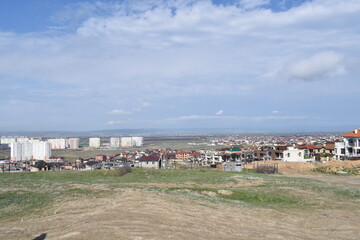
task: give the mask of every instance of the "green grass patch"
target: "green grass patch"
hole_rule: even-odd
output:
[[[238,190],[234,191],[231,195],[221,195],[222,198],[239,201],[256,205],[265,205],[267,206],[271,204],[272,205],[296,205],[300,203],[299,200],[294,198],[295,197],[287,196],[283,196],[279,195],[275,192],[270,193],[268,192],[258,192],[253,190],[255,189],[250,189],[252,190]]]
[[[250,204],[260,206],[279,205],[284,206],[299,205],[301,197],[295,197],[294,195],[290,195],[278,189],[260,190],[256,187],[249,187],[247,188],[234,190],[234,189],[229,190],[213,188],[195,187],[190,188],[184,187],[170,187],[165,190],[172,191],[185,192],[192,193],[194,192],[202,194],[210,192],[217,193],[214,197],[226,199],[230,200],[239,201]],[[221,190],[229,192],[226,194],[222,194]]]
[[[339,189],[334,191],[334,193],[337,195],[345,198],[356,199],[360,200],[360,190],[358,189]]]
[[[0,194],[0,219],[9,218],[25,215],[25,214],[37,212],[43,209],[51,203],[52,201],[51,195],[46,193],[32,192],[24,192],[22,191],[18,192],[12,191],[7,192]]]
[[[180,170],[133,169],[131,173],[121,176],[112,170],[45,172],[25,173],[0,173],[0,193],[0,220],[24,215],[44,209],[55,201],[69,199],[78,199],[82,197],[97,197],[110,196],[114,189],[125,188],[141,188],[147,191],[165,191],[172,195],[176,192],[195,197],[203,196],[216,202],[222,201],[236,203],[236,202],[250,204],[255,207],[262,207],[275,208],[279,207],[324,208],[353,207],[360,198],[360,189],[330,183],[317,179],[297,178],[276,174],[260,174],[245,172],[240,173],[234,172],[224,172],[204,169]]]

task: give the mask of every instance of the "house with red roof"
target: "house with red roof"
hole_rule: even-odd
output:
[[[161,167],[161,157],[159,155],[155,155],[155,154],[153,155],[144,155],[138,159],[139,163],[138,167],[139,166],[141,168],[149,168],[160,169]]]
[[[181,160],[187,160],[191,158],[191,153],[193,152],[189,151],[177,151],[176,154],[176,159]]]
[[[360,159],[360,129],[358,128],[357,128],[354,130],[349,132],[342,135],[344,141],[345,149],[345,156],[346,158],[355,160]]]

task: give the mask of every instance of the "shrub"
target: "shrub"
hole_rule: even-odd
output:
[[[118,176],[122,176],[126,174],[131,172],[132,170],[130,166],[124,166],[122,167],[121,167],[117,169],[116,168],[116,172]]]

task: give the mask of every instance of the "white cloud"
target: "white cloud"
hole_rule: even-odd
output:
[[[181,121],[202,120],[209,120],[213,119],[228,120],[253,120],[257,121],[270,120],[282,120],[301,119],[305,119],[309,117],[307,116],[221,116],[201,115],[189,115],[185,116],[181,116],[172,118],[165,119],[165,121]]]
[[[115,109],[110,111],[109,110],[108,114],[121,115],[133,114],[132,113],[132,112],[127,111],[120,109]]]
[[[303,46],[313,55],[314,50],[324,45],[329,48],[341,46],[349,48],[359,44],[354,42],[355,34],[350,30],[357,27],[343,20],[343,17],[349,18],[354,14],[359,14],[360,3],[353,1],[340,2],[336,1],[317,1],[292,9],[288,12],[275,13],[267,10],[257,8],[245,12],[233,6],[216,6],[207,1],[194,1],[192,5],[185,1],[126,1],[122,4],[90,3],[79,5],[79,14],[87,16],[75,33],[61,36],[0,34],[2,57],[0,61],[0,72],[9,75],[32,78],[47,81],[74,83],[84,85],[99,83],[105,83],[101,88],[116,88],[120,86],[131,94],[138,93],[149,94],[151,89],[157,89],[164,94],[174,95],[212,92],[212,84],[217,83],[221,93],[244,87],[256,88],[265,74],[273,69],[273,64],[284,65],[288,62],[290,49],[298,58],[304,51]],[[309,59],[311,63],[316,63],[315,68],[301,61],[288,67],[286,77],[293,78],[310,79],[316,76],[326,76],[329,69],[342,61],[336,53],[329,59],[320,55]],[[242,0],[242,5],[249,7],[262,5],[268,1]],[[308,25],[310,17],[314,26],[323,24],[326,28],[319,31]],[[106,16],[97,16],[96,9],[111,12]],[[337,26],[326,18],[338,19]],[[176,6],[176,15],[172,14],[172,6]],[[230,79],[218,83],[219,78]],[[191,83],[184,80],[191,79]]]
[[[144,107],[148,107],[152,105],[148,102],[143,102],[142,105]]]
[[[272,112],[273,114],[277,114],[281,112],[277,110],[273,110]]]
[[[359,85],[355,66],[349,68],[348,61],[360,59],[360,0],[315,0],[285,11],[277,12],[260,7],[268,1],[239,1],[235,4],[214,5],[210,0],[198,1],[175,0],[169,1],[127,1],[99,1],[93,4],[78,5],[78,9],[58,15],[58,21],[67,23],[74,16],[75,23],[64,25],[64,29],[74,29],[69,32],[17,33],[0,33],[0,76],[4,77],[4,82],[16,79],[21,83],[29,80],[33,89],[41,89],[53,103],[47,105],[63,105],[65,100],[69,108],[79,108],[71,102],[87,107],[88,116],[98,115],[104,108],[113,109],[109,114],[134,114],[149,106],[144,100],[156,105],[153,112],[139,118],[155,119],[159,113],[163,118],[186,112],[195,112],[195,108],[206,107],[216,98],[220,106],[228,106],[230,101],[242,103],[254,103],[254,116],[266,110],[259,109],[261,96],[274,92],[269,102],[274,101],[274,106],[282,99],[299,99],[304,92],[317,91],[317,98],[321,99],[326,96],[320,82],[310,81],[331,78],[339,81],[327,82],[327,96],[348,90],[342,82],[349,81],[353,92]],[[193,116],[193,118],[227,117],[214,114],[215,116]],[[17,95],[29,94],[28,88],[24,87]],[[285,78],[309,81],[281,81]],[[115,108],[119,106],[127,106],[128,111]],[[48,91],[42,86],[55,85]],[[9,94],[1,87],[0,95]],[[278,94],[281,86],[288,90]],[[193,102],[190,107],[183,99]],[[60,93],[72,98],[61,98]],[[284,105],[282,111],[289,112]],[[56,94],[56,98],[51,98],[51,94]],[[223,112],[230,111],[224,107]],[[207,107],[206,111],[214,111]],[[38,102],[45,101],[37,98]]]
[[[285,68],[284,72],[285,76],[289,79],[296,79],[309,81],[312,80],[321,80],[321,79],[346,73],[346,69],[344,65],[344,57],[340,54],[333,52],[321,52],[309,58],[290,65]]]
[[[217,111],[215,114],[217,115],[221,115],[225,112],[222,110]]]
[[[109,125],[113,125],[122,124],[126,123],[126,121],[109,121],[105,124]]]

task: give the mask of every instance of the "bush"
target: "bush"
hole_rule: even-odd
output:
[[[131,172],[132,170],[130,166],[125,166],[121,167],[117,169],[116,170],[118,176],[122,176],[126,174]]]

